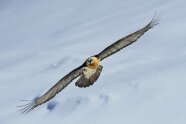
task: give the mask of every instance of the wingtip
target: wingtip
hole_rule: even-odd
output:
[[[161,13],[157,14],[157,11],[156,11],[153,18],[148,25],[149,29],[153,28],[154,27],[160,23],[161,18],[162,14]]]
[[[19,110],[21,114],[27,114],[31,111],[36,107],[36,100],[32,100],[32,101],[26,104],[17,106],[18,107],[22,108]],[[29,101],[27,100],[20,100],[23,101]]]

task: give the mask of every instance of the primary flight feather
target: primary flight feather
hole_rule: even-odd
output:
[[[133,43],[138,39],[146,32],[150,29],[152,28],[159,23],[159,17],[155,16],[157,15],[155,14],[154,18],[144,27],[141,29],[123,38],[122,38],[106,48],[101,52],[100,53],[89,58],[80,66],[69,73],[60,80],[42,96],[33,100],[29,103],[25,105],[19,106],[17,107],[24,107],[19,111],[22,111],[22,113],[27,113],[29,112],[38,106],[50,100],[51,99],[62,90],[71,82],[76,78],[80,76],[80,77],[75,84],[77,86],[82,88],[83,86],[84,88],[94,84],[99,77],[101,73],[103,67],[104,66],[100,65],[100,61],[101,61],[106,58],[117,52],[127,46]]]

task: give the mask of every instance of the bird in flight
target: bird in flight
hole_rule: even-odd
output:
[[[23,113],[27,113],[31,111],[38,106],[52,99],[57,94],[65,88],[71,82],[78,77],[80,77],[75,84],[77,86],[81,88],[85,88],[88,87],[96,82],[100,75],[103,68],[103,67],[100,63],[102,60],[108,57],[122,49],[138,40],[142,35],[150,29],[159,24],[159,22],[160,18],[156,16],[156,13],[155,15],[151,21],[146,26],[135,32],[125,37],[120,39],[106,48],[98,54],[90,57],[80,66],[69,73],[60,80],[51,88],[44,94],[41,96],[35,99],[30,101],[29,103],[18,107],[23,107],[20,111]]]

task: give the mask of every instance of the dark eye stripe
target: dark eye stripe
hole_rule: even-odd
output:
[[[92,59],[87,60],[91,63]]]

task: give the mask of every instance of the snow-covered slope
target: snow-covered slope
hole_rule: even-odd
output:
[[[0,95],[0,124],[31,124],[36,123],[51,124],[55,123],[76,124],[144,124],[186,124],[186,75],[186,37],[185,33],[186,29],[185,0],[153,0],[149,1],[145,0],[96,0],[92,1],[82,0],[0,0],[0,7]],[[75,87],[73,82],[57,96],[49,102],[37,108],[28,115],[21,115],[18,111],[17,105],[26,104],[20,99],[32,99],[43,94],[61,78],[70,71],[78,66],[88,57],[98,53],[107,46],[120,38],[141,28],[147,24],[152,18],[155,11],[163,13],[161,23],[141,37],[137,42],[102,62],[104,67],[100,78],[94,85],[86,89],[82,89]]]

